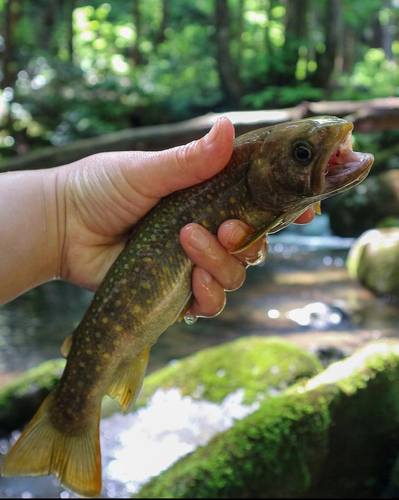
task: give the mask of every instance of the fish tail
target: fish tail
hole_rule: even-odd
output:
[[[19,439],[8,455],[1,472],[3,477],[18,476],[40,476],[54,473],[64,487],[83,497],[98,497],[101,491],[101,460],[99,438],[99,411],[97,420],[92,426],[79,433],[68,434],[59,430],[54,426],[50,417],[49,407],[54,393],[51,393],[42,404],[34,417],[22,433]]]

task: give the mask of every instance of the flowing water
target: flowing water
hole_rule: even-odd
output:
[[[353,240],[331,236],[328,231],[328,217],[320,216],[309,226],[293,226],[270,237],[270,251],[265,265],[248,270],[247,280],[240,290],[228,295],[227,306],[221,315],[210,320],[201,319],[193,325],[177,324],[167,330],[152,349],[148,373],[201,349],[249,335],[279,335],[317,353],[325,360],[349,354],[357,347],[373,339],[399,338],[399,304],[388,297],[377,297],[349,278],[345,265],[346,256]],[[189,398],[181,398],[177,391],[159,392],[147,408],[126,416],[117,414],[101,422],[101,436],[103,451],[104,479],[103,496],[128,496],[137,490],[138,484],[166,467],[180,456],[203,444],[216,432],[229,427],[235,418],[242,418],[256,408],[242,406],[240,393],[230,395],[222,405],[195,402]],[[52,282],[31,291],[0,309],[0,387],[21,372],[46,360],[60,357],[60,347],[63,340],[78,324],[93,294],[66,283]],[[31,479],[27,478],[0,479],[0,497],[66,497],[73,496],[58,486],[58,481],[52,477]],[[0,465],[10,445],[10,440],[4,438],[0,443]],[[11,437],[11,442],[19,435],[17,430]]]

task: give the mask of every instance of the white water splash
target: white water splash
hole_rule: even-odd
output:
[[[181,457],[193,451],[199,446],[205,445],[215,434],[231,427],[236,419],[241,419],[258,409],[260,403],[254,403],[250,406],[243,405],[244,390],[241,389],[226,397],[221,404],[195,400],[189,396],[182,397],[178,389],[171,389],[167,391],[157,390],[147,406],[129,415],[116,414],[102,422],[102,449],[105,481],[108,495],[128,496],[137,492],[144,483],[170,466]]]

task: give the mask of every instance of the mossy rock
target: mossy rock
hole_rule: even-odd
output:
[[[330,225],[334,234],[344,237],[358,237],[364,232],[377,226],[380,222],[389,217],[392,220],[399,217],[399,170],[392,170],[387,172],[369,177],[363,182],[352,189],[338,195],[334,197],[329,205]]]
[[[244,403],[250,403],[270,392],[281,391],[291,384],[304,377],[308,378],[321,371],[322,367],[316,356],[298,348],[291,344],[278,338],[246,337],[230,343],[206,349],[166,367],[146,377],[136,407],[144,405],[158,388],[167,389],[173,387],[180,388],[182,394],[215,402],[221,402],[225,397],[241,388],[245,391]],[[44,363],[28,371],[0,391],[0,432],[6,433],[17,428],[21,428],[31,419],[43,400],[55,386],[61,376],[66,361],[62,359]],[[101,414],[106,417],[120,409],[116,401],[105,398]]]
[[[4,434],[23,426],[28,422],[37,410],[42,402],[55,386],[58,382],[65,367],[65,360],[62,359],[48,361],[39,365],[39,366],[29,370],[5,386],[0,392],[0,433]]]
[[[189,395],[194,398],[219,403],[228,395],[242,388],[245,394],[243,404],[250,404],[256,400],[272,393],[280,392],[290,385],[302,378],[308,378],[322,370],[322,365],[315,355],[307,352],[282,339],[275,337],[266,337],[249,336],[218,346],[204,349],[195,354],[174,363],[152,374],[145,379],[143,388],[137,402],[139,406],[144,405],[157,389],[179,388],[182,395]]]
[[[378,295],[391,295],[399,298],[399,228],[386,228],[384,229],[376,229],[365,232],[361,237],[356,240],[349,253],[347,261],[348,270],[351,277],[358,280],[364,285]]]
[[[399,449],[399,346],[380,343],[368,346],[346,360],[335,363],[322,373],[307,382],[297,384],[280,395],[263,402],[258,410],[237,423],[230,429],[214,437],[207,445],[184,457],[167,470],[146,484],[135,497],[140,498],[322,498],[372,498],[381,494],[386,486]]]

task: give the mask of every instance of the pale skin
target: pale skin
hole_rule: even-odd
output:
[[[123,248],[131,228],[164,196],[212,177],[226,165],[232,153],[235,129],[227,118],[218,120],[209,133],[203,138],[180,147],[158,152],[121,152],[96,154],[71,164],[51,169],[0,174],[0,306],[38,285],[53,279],[62,279],[92,290],[98,287],[112,263]],[[248,234],[249,228],[241,221],[231,220],[221,224],[216,237],[194,222],[181,229],[180,240],[187,255],[195,264],[192,277],[193,299],[189,312],[194,316],[213,317],[223,309],[226,301],[226,292],[239,288],[245,280],[246,266],[261,262],[267,256],[267,239],[262,239],[241,253],[232,255],[228,252],[238,247]],[[297,219],[296,223],[309,223],[314,217],[314,209],[309,209]]]

